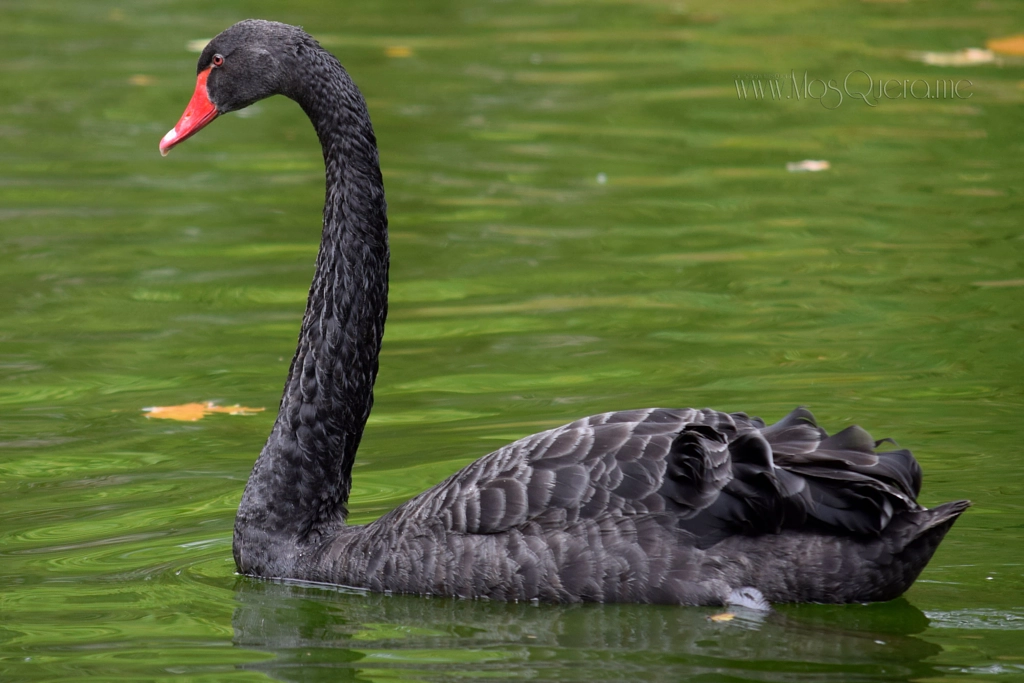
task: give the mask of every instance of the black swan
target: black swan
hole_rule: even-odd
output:
[[[297,579],[411,594],[557,602],[599,601],[712,605],[775,602],[861,602],[894,599],[912,584],[969,501],[951,502],[929,510],[916,503],[922,471],[908,450],[874,451],[881,444],[855,425],[829,437],[802,408],[772,426],[745,414],[689,409],[644,409],[601,414],[521,439],[485,456],[365,527],[345,525],[353,462],[371,407],[387,308],[389,254],[386,207],[375,137],[362,95],[338,60],[299,27],[247,19],[220,33],[201,53],[195,92],[181,120],[159,143],[163,154],[217,117],[278,93],[295,100],[311,119],[323,148],[327,180],[321,245],[301,329],[275,424],[246,485],[235,521],[233,551],[239,573],[256,576]]]

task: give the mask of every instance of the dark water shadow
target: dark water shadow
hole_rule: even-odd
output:
[[[372,594],[319,586],[240,579],[236,587],[237,606],[233,618],[235,646],[273,654],[271,658],[245,666],[284,681],[367,681],[383,679],[438,681],[495,678],[528,678],[532,680],[771,681],[905,681],[943,676],[926,661],[941,651],[940,647],[914,636],[927,628],[927,616],[904,600],[874,605],[828,606],[786,606],[767,615],[740,612],[725,622],[710,619],[723,610],[630,605],[541,606]]]

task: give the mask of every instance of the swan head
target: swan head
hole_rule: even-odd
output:
[[[193,135],[222,114],[242,109],[260,100],[276,94],[290,94],[296,72],[294,60],[302,45],[316,44],[301,28],[276,22],[251,19],[234,24],[207,43],[198,61],[196,86],[191,100],[177,124],[160,141],[161,154],[166,155],[170,149]]]

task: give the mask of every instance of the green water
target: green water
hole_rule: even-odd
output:
[[[1024,30],[1017,2],[954,3],[581,1],[332,3],[7,0],[0,7],[0,680],[403,680],[1024,681],[1024,404],[1022,166],[1023,57],[959,67],[931,66],[907,57],[910,51],[951,52]],[[649,406],[710,406],[775,418],[806,404],[831,431],[855,422],[913,449],[925,469],[924,504],[969,497],[974,503],[904,600],[873,606],[782,606],[762,620],[709,621],[715,610],[634,606],[549,607],[382,596],[237,578],[229,553],[233,515],[250,467],[269,430],[294,344],[319,233],[323,170],[315,137],[297,105],[279,98],[222,119],[162,160],[156,143],[178,118],[194,88],[195,56],[186,46],[250,15],[302,24],[342,59],[364,91],[377,129],[391,214],[393,295],[375,407],[355,471],[353,520],[366,522],[509,440],[595,412]],[[960,97],[833,102],[739,99],[736,75],[771,73],[840,80],[856,69],[878,79],[970,79]],[[214,415],[197,422],[147,420],[141,408],[208,400],[268,409],[255,416]],[[806,159],[829,160],[827,172],[789,173],[785,164]]]

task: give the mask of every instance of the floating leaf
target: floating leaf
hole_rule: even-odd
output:
[[[733,613],[727,613],[729,612],[712,615],[713,616],[709,617],[710,621],[717,622],[726,622],[730,621],[734,619],[736,615]]]
[[[212,402],[208,401],[169,406],[159,406],[143,408],[146,418],[167,419],[182,421],[197,421],[212,413],[226,413],[232,415],[252,415],[265,410],[261,407],[257,408],[244,407],[237,404],[233,406],[217,406]]]
[[[407,46],[389,46],[385,48],[385,52],[388,57],[397,58],[406,58],[412,56],[413,52],[411,48]]]
[[[991,49],[973,48],[965,48],[965,49],[953,52],[913,52],[909,54],[910,58],[933,66],[962,66],[992,63],[996,61],[995,53]]]
[[[830,169],[830,162],[823,160],[805,160],[797,162],[788,162],[785,169],[790,172],[818,172]]]
[[[1016,56],[1024,56],[1024,34],[995,39],[991,39],[986,42],[986,47],[991,51],[1002,54]]]
[[[140,86],[146,86],[153,85],[156,81],[153,76],[145,74],[134,74],[127,80],[131,85]]]

